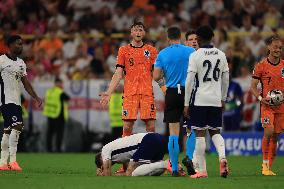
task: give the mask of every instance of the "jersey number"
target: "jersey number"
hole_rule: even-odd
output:
[[[207,70],[203,78],[203,82],[211,81],[211,78],[209,77],[208,76],[210,72],[212,67],[212,63],[208,60],[205,60],[203,63],[203,67],[207,67]],[[215,81],[219,81],[218,80],[220,76],[220,69],[218,68],[220,61],[220,59],[217,59],[217,62],[213,70],[213,78]]]

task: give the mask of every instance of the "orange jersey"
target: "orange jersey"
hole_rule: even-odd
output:
[[[119,48],[117,59],[117,67],[121,67],[125,70],[124,91],[124,96],[128,96],[138,94],[142,94],[148,96],[153,96],[152,77],[152,73],[153,65],[155,62],[157,56],[157,52],[156,48],[150,45],[145,44],[141,47],[134,47],[130,44],[128,44]]]
[[[281,90],[284,94],[284,60],[280,60],[280,62],[276,65],[271,64],[268,59],[264,59],[255,65],[255,68],[253,72],[253,78],[258,79],[259,79],[262,85],[262,96],[265,98],[269,91],[276,89]],[[276,113],[284,113],[284,104],[281,105],[276,107],[274,107],[262,106],[262,110],[266,111],[272,111]]]

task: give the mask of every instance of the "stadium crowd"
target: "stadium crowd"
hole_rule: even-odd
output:
[[[128,42],[128,32],[134,18],[142,19],[148,28],[147,41],[155,45],[160,50],[168,45],[165,33],[167,26],[178,25],[184,33],[201,25],[209,24],[217,32],[214,41],[214,45],[225,52],[231,65],[233,77],[241,77],[249,73],[255,62],[266,56],[264,37],[271,33],[282,33],[279,29],[284,27],[284,6],[281,1],[273,0],[262,0],[258,1],[252,0],[204,0],[200,1],[194,0],[189,1],[151,0],[108,0],[63,0],[59,1],[51,0],[32,0],[28,1],[20,0],[5,0],[0,2],[0,43],[0,54],[4,53],[8,50],[4,43],[6,36],[12,33],[18,33],[23,35],[25,40],[23,57],[28,67],[29,79],[33,81],[47,81],[59,77],[63,80],[74,80],[104,78],[109,80],[114,70],[118,47]]]

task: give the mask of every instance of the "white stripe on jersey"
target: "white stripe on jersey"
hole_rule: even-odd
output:
[[[1,72],[0,79],[0,105],[5,104],[12,103],[17,105],[21,105],[20,95],[21,93],[21,85],[20,87],[21,79],[22,77],[27,75],[26,69],[26,65],[23,60],[19,58],[15,61],[11,59],[6,55],[1,55],[0,58],[0,74]]]
[[[189,63],[188,72],[193,72],[197,74],[199,85],[196,92],[194,104],[196,106],[206,106],[221,107],[221,100],[222,96],[221,94],[222,78],[221,80],[222,73],[229,71],[227,60],[225,55],[222,51],[218,49],[213,47],[214,48],[200,48],[192,54],[189,58]]]
[[[144,137],[147,133],[140,133],[136,134],[133,134],[133,135],[117,139],[105,145],[102,149],[102,160],[104,161],[108,160],[112,160],[112,162],[119,163],[124,163],[129,161],[138,148],[139,145]]]

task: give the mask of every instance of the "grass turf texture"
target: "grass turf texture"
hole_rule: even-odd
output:
[[[187,177],[176,177],[172,178],[169,174],[159,177],[97,177],[95,173],[94,158],[94,154],[23,154],[19,153],[17,159],[23,169],[23,173],[9,172],[0,172],[0,188],[6,189],[19,188],[17,189],[48,188],[75,188],[116,189],[124,189],[155,188],[170,189],[188,188],[197,189],[201,188],[208,189],[228,189],[232,188],[241,189],[254,189],[269,188],[274,189],[281,188],[284,184],[284,171],[282,166],[284,163],[284,157],[277,157],[274,164],[274,171],[279,175],[272,177],[265,177],[260,174],[261,156],[251,157],[232,156],[228,157],[231,173],[227,179],[219,177],[219,164],[216,155],[207,155],[207,166],[209,178],[205,179],[200,179],[194,180]]]

